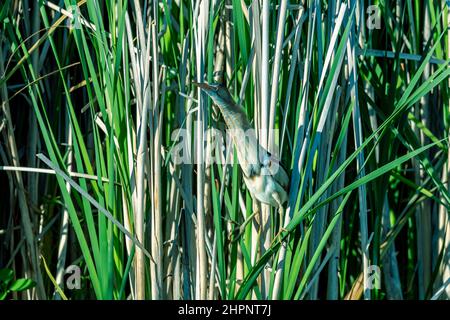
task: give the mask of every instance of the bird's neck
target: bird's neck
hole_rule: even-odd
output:
[[[218,105],[219,109],[221,112],[223,117],[226,124],[229,129],[240,129],[247,130],[251,128],[251,126],[244,111],[241,107],[234,103],[232,103],[225,105]]]

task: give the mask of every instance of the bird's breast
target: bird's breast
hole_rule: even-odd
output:
[[[274,185],[275,181],[274,181],[272,176],[268,175],[257,175],[250,177],[245,177],[244,175],[244,180],[246,184],[247,188],[252,195],[259,201],[266,204],[269,204],[276,207],[277,205],[276,201],[273,199],[272,195],[275,190],[276,189]]]

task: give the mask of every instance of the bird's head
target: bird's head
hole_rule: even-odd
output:
[[[223,106],[227,106],[234,103],[233,98],[224,84],[214,84],[216,83],[211,84],[203,83],[193,82],[194,85],[200,88],[205,92],[211,97],[215,104],[221,107]]]

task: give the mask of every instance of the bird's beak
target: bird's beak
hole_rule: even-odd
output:
[[[211,86],[205,83],[200,83],[193,81],[192,83],[193,85],[198,87],[207,91],[214,90],[214,87]]]

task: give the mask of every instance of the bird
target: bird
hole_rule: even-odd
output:
[[[236,104],[226,86],[222,83],[207,83],[191,82],[196,86],[200,88],[209,96],[220,111],[230,134],[237,153],[238,161],[243,173],[244,182],[252,197],[262,203],[267,204],[278,209],[280,215],[282,215],[283,205],[287,200],[287,189],[289,182],[289,178],[279,159],[273,155],[260,144],[243,108]],[[251,218],[257,213],[256,212],[249,217]]]

